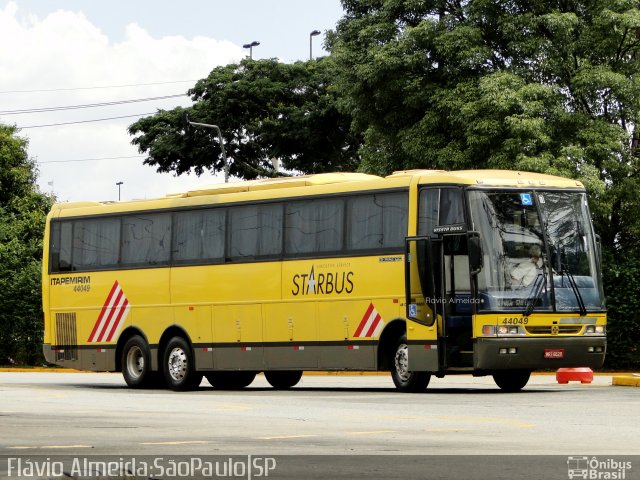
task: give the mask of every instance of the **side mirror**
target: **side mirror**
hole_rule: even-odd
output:
[[[483,266],[483,255],[481,243],[479,234],[475,232],[469,232],[468,237],[468,247],[469,259],[470,271],[472,275],[476,275],[482,270]]]

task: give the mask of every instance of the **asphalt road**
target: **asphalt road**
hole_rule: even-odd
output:
[[[205,380],[198,391],[178,393],[165,390],[128,390],[120,375],[85,373],[0,373],[0,455],[234,455],[336,455],[383,459],[388,455],[510,455],[559,455],[566,470],[566,456],[637,455],[640,451],[640,425],[636,419],[640,410],[640,395],[636,388],[611,386],[611,376],[596,376],[592,384],[557,385],[554,375],[535,375],[522,393],[502,394],[490,378],[455,376],[432,380],[425,394],[397,394],[388,376],[304,376],[300,384],[289,391],[274,391],[260,375],[249,388],[239,391],[216,391]],[[321,462],[314,471],[312,458],[304,467],[326,476],[326,464]]]

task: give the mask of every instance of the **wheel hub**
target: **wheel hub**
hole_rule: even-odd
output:
[[[145,361],[143,353],[140,347],[135,346],[128,350],[127,357],[127,370],[130,376],[134,379],[138,379],[142,374],[144,370],[145,366]]]
[[[181,381],[185,376],[187,372],[188,365],[188,361],[186,353],[183,349],[175,347],[170,353],[168,360],[168,369],[169,373],[173,380],[177,381]]]
[[[409,381],[411,372],[409,371],[408,364],[408,348],[406,344],[400,344],[396,352],[394,361],[395,365],[395,369],[398,376],[403,382]]]

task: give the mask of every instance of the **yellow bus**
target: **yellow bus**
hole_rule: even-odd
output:
[[[297,385],[303,371],[389,371],[399,391],[424,391],[431,377],[462,373],[492,376],[501,389],[515,392],[525,386],[532,370],[602,366],[606,348],[606,317],[602,287],[598,236],[593,231],[584,186],[575,180],[525,172],[484,170],[458,171],[415,170],[397,172],[385,178],[357,173],[336,173],[222,184],[152,200],[55,204],[47,219],[43,263],[44,355],[49,363],[84,370],[122,372],[129,387],[167,386],[177,391],[198,387],[204,375],[215,388],[245,388],[261,371],[272,386],[282,389]]]

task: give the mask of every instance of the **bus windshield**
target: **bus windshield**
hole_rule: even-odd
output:
[[[597,266],[595,241],[589,217],[585,193],[572,191],[495,191],[475,190],[468,193],[474,231],[480,232],[484,256],[483,268],[478,277],[479,311],[519,311],[526,314],[536,311],[576,312],[601,311],[603,307],[601,282]]]

